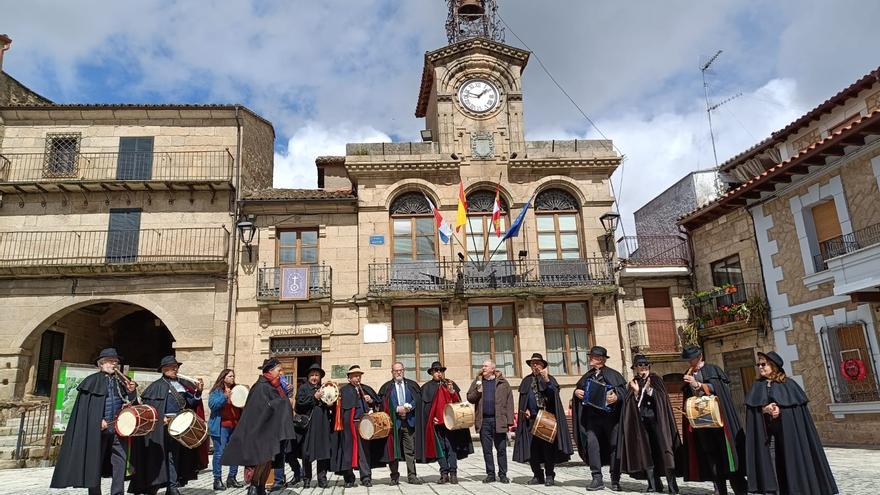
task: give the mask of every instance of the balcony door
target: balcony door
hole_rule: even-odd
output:
[[[120,137],[116,176],[116,180],[151,180],[153,171],[153,151],[154,137]]]
[[[141,209],[111,209],[107,236],[106,259],[107,263],[132,263],[137,262],[140,230]]]
[[[676,348],[676,330],[673,311],[668,287],[662,288],[642,288],[649,349],[655,352],[674,352]]]
[[[319,255],[318,250],[318,230],[314,228],[297,228],[299,229],[279,230],[277,234],[276,249],[276,270],[275,285],[278,286],[280,279],[280,268],[287,266],[308,267],[310,288],[320,287],[320,270],[318,266]]]

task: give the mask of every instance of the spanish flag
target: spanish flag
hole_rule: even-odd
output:
[[[463,187],[463,183],[460,179],[460,186],[458,202],[457,209],[456,224],[455,229],[457,233],[460,229],[460,227],[466,224],[467,220],[467,202],[464,191]]]

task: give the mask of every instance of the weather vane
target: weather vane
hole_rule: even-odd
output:
[[[446,23],[446,30],[449,43],[451,44],[468,39],[480,37],[504,43],[504,29],[497,13],[497,0],[446,0],[448,4],[448,15]]]

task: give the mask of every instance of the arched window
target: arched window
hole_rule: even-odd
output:
[[[467,195],[468,211],[468,217],[466,245],[469,259],[480,261],[486,260],[492,253],[492,260],[509,260],[509,240],[501,242],[508,225],[508,215],[509,209],[504,198],[500,198],[501,208],[500,229],[501,237],[498,236],[492,221],[492,216],[496,193],[489,190],[479,190]]]
[[[399,261],[424,260],[435,260],[437,255],[437,235],[432,212],[423,192],[409,192],[401,195],[394,200],[390,209],[392,228],[392,258]]]
[[[579,224],[580,225],[579,215],[580,209],[578,202],[570,193],[560,189],[548,189],[538,194],[535,203],[535,212],[537,224],[539,259],[576,259],[581,257]]]

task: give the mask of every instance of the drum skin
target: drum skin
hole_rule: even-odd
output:
[[[170,436],[187,448],[194,449],[200,446],[207,438],[208,434],[207,423],[190,410],[185,410],[172,418],[168,425],[168,432]]]
[[[245,385],[237,384],[232,389],[230,393],[230,401],[232,405],[239,408],[243,408],[245,406],[249,392],[249,388]]]
[[[545,410],[540,410],[537,415],[533,424],[532,431],[533,436],[534,436],[552,444],[555,442],[557,434],[557,421],[555,415]]]
[[[147,405],[130,405],[121,409],[118,414],[116,419],[115,430],[120,437],[126,437],[145,436],[154,430],[158,421],[158,413],[154,407]]]
[[[722,428],[724,425],[719,399],[713,395],[698,397],[691,397],[687,399],[685,410],[686,415],[690,423],[693,428]]]
[[[448,403],[444,410],[444,425],[449,430],[467,429],[471,427],[475,424],[475,415],[474,406],[468,402]]]
[[[365,440],[371,440],[380,439],[388,437],[391,432],[391,420],[389,414],[382,412],[375,412],[362,416],[358,430],[361,438]]]

